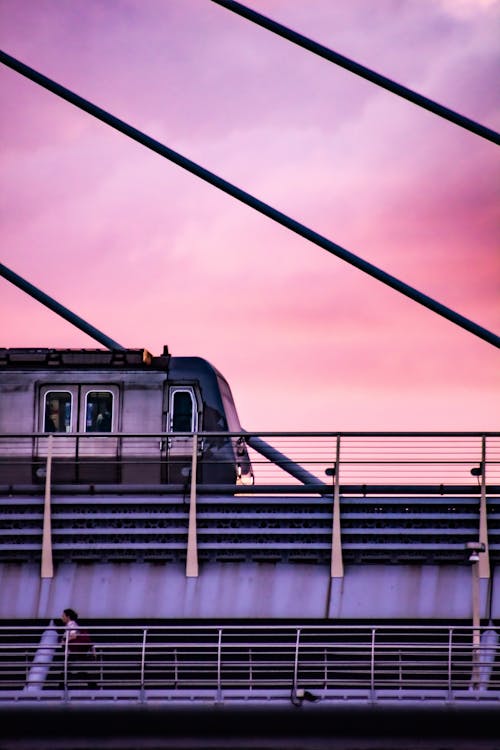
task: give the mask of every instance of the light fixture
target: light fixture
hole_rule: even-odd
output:
[[[470,474],[477,477],[482,476],[483,470],[483,464],[484,463],[480,462],[478,467],[474,467],[470,470]]]
[[[484,552],[486,548],[484,543],[480,542],[467,542],[464,548],[470,552],[469,559],[469,563],[475,563],[479,561],[479,553]]]

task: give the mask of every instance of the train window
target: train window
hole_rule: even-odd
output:
[[[85,432],[111,432],[113,423],[113,394],[109,391],[87,391],[85,401]]]
[[[46,432],[70,432],[72,423],[72,396],[71,392],[63,391],[46,391],[44,401],[44,423],[43,430]]]
[[[170,394],[170,430],[174,432],[195,432],[197,429],[197,415],[195,395],[191,388],[172,388]]]

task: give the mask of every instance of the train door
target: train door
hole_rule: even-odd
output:
[[[77,439],[71,435],[78,429],[78,386],[70,385],[59,385],[55,386],[44,386],[40,389],[38,417],[38,432],[55,434],[58,438],[52,441],[52,468],[51,477],[53,482],[71,482],[75,480],[77,449]],[[46,467],[49,441],[48,437],[38,437],[35,442],[34,481],[44,481],[46,474]]]
[[[38,428],[40,432],[53,433],[57,438],[53,440],[51,480],[56,483],[75,482],[119,482],[119,449],[118,438],[105,435],[117,430],[118,404],[118,388],[114,386],[74,385],[64,385],[50,386],[41,386],[39,397],[39,421]],[[35,455],[35,482],[45,479],[48,448],[48,437],[36,438]]]
[[[189,435],[175,434],[179,433],[190,433],[197,432],[199,427],[198,406],[195,392],[193,386],[171,386],[168,390],[168,407],[166,417],[166,432],[170,434],[165,443],[164,481],[171,483],[185,483],[189,480],[192,462],[193,438]]]
[[[92,385],[80,386],[79,432],[83,434],[79,437],[78,466],[78,480],[82,482],[120,482],[120,450],[119,439],[111,434],[118,430],[118,387],[109,385],[98,386]]]

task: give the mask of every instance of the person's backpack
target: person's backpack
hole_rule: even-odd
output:
[[[83,628],[79,628],[76,637],[68,642],[68,650],[72,653],[76,653],[81,655],[88,654],[95,655],[95,647],[87,630]]]

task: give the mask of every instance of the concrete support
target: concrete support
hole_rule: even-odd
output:
[[[41,691],[45,682],[51,664],[53,660],[54,654],[58,646],[58,634],[52,619],[48,628],[43,632],[39,646],[34,656],[32,664],[28,674],[26,685],[24,689],[27,692]]]

